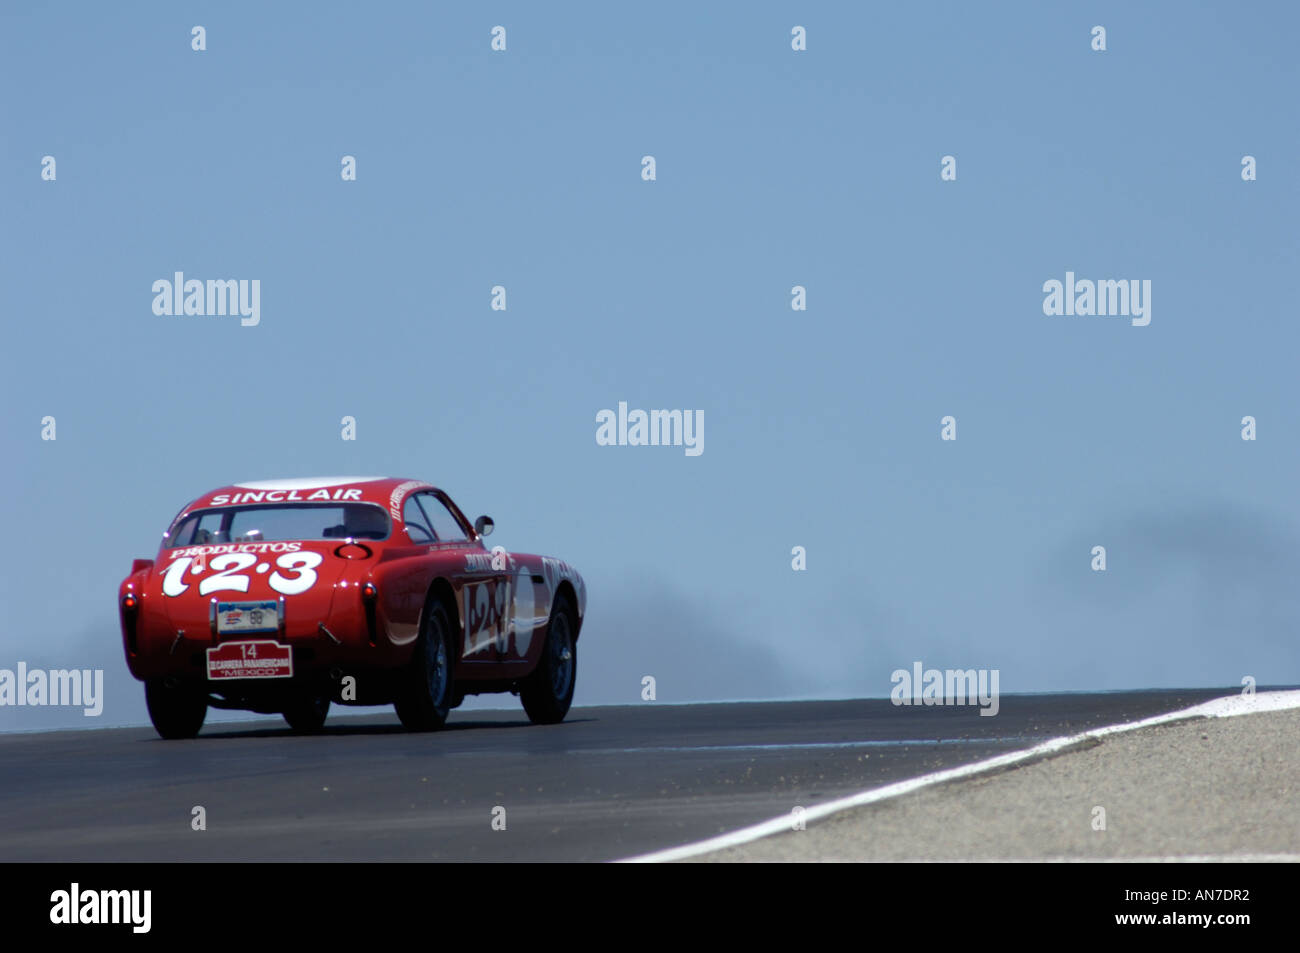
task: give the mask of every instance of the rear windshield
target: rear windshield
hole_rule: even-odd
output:
[[[218,507],[194,511],[184,517],[163,540],[164,549],[195,545],[254,542],[353,538],[371,540],[385,540],[390,533],[390,522],[386,510],[376,505],[363,503],[321,504],[283,504]]]

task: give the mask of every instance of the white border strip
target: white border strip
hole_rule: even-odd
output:
[[[887,800],[924,788],[985,773],[1026,761],[1054,754],[1087,741],[1134,730],[1199,717],[1227,717],[1300,707],[1300,690],[1227,696],[1185,709],[1154,716],[1137,721],[1101,727],[1078,734],[1051,739],[1026,749],[868,790],[804,809],[801,819],[806,823],[852,808]],[[767,836],[792,830],[792,816],[787,814],[702,841],[624,859],[622,863],[650,863],[675,861],[748,843]]]

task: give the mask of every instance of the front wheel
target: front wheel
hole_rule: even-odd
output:
[[[192,738],[198,734],[205,720],[208,705],[206,691],[201,687],[182,684],[168,685],[164,679],[151,679],[145,682],[146,703],[151,720],[159,736],[168,740]]]
[[[441,602],[433,601],[426,609],[415,649],[404,677],[405,681],[395,705],[396,712],[402,724],[410,731],[430,731],[443,728],[454,699],[452,680],[452,655],[454,643],[452,628],[446,609]]]
[[[563,720],[571,705],[576,679],[576,614],[567,596],[560,596],[554,603],[542,655],[535,669],[521,689],[520,694],[525,712],[533,724],[554,724]]]

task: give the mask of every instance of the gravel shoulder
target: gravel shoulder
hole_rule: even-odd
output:
[[[1300,860],[1300,708],[1223,718],[1198,718],[1106,737],[1090,746],[987,775],[942,784],[873,805],[851,809],[793,831],[694,858],[706,862],[1102,860]],[[1104,809],[1105,829],[1094,829],[1101,816],[1096,809]]]

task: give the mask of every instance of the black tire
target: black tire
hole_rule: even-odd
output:
[[[576,650],[577,616],[568,596],[563,594],[554,603],[548,624],[546,640],[539,662],[522,687],[520,693],[522,704],[531,722],[535,724],[553,724],[563,721],[570,707],[574,692],[577,665]]]
[[[201,686],[180,684],[169,686],[161,679],[151,679],[145,682],[146,703],[152,723],[161,738],[170,740],[192,738],[198,734],[204,723],[208,706],[206,690]]]
[[[455,697],[453,682],[453,666],[455,635],[446,608],[439,600],[430,601],[423,615],[420,634],[395,705],[396,712],[403,726],[412,731],[431,731],[443,728]]]
[[[294,699],[284,712],[283,716],[290,727],[295,731],[306,732],[319,730],[324,726],[332,701],[327,695],[320,694],[306,696]]]

